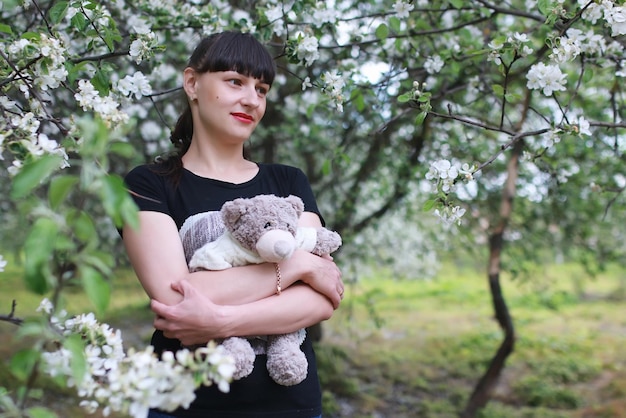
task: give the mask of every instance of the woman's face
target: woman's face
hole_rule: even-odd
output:
[[[194,119],[194,132],[203,133],[215,139],[230,142],[242,142],[248,139],[264,115],[266,108],[266,96],[269,90],[270,86],[258,79],[240,74],[234,71],[198,73],[188,68],[185,72],[185,89],[191,100]]]

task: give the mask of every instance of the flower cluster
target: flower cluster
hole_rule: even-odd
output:
[[[530,40],[527,35],[523,33],[516,32],[506,37],[497,38],[491,41],[488,45],[490,52],[486,61],[493,62],[497,65],[502,65],[502,54],[505,49],[513,49],[517,55],[525,57],[533,53],[533,49],[526,44],[530,42]]]
[[[155,32],[148,32],[146,33],[140,33],[138,37],[131,42],[129,50],[129,54],[132,59],[139,65],[144,59],[147,59],[153,56],[155,50],[158,46],[158,41]]]
[[[0,255],[0,272],[4,272],[4,270],[7,264],[7,263],[6,259],[5,261],[2,255]]]
[[[444,62],[440,56],[439,55],[435,55],[433,56],[428,58],[424,64],[424,69],[425,69],[427,73],[432,74],[439,73],[443,67],[444,66]]]
[[[28,73],[23,70],[17,70],[18,74],[10,75],[17,80],[21,80],[19,87],[26,98],[30,98],[32,89],[36,86],[42,91],[58,88],[62,82],[66,80],[68,73],[65,67],[65,56],[66,50],[61,41],[42,33],[38,38],[27,39],[23,38],[17,40],[10,44],[7,50],[9,58],[17,63],[24,63],[26,68],[28,62],[32,62],[35,64],[29,67]]]
[[[140,99],[144,96],[152,94],[152,89],[148,80],[140,70],[131,75],[127,75],[122,79],[118,81],[116,85],[117,91],[125,97],[129,97],[134,95],[136,99]]]
[[[324,83],[323,91],[335,104],[336,108],[339,112],[343,112],[343,89],[345,86],[345,81],[341,75],[335,70],[332,72],[327,71],[323,74],[321,78]]]
[[[8,120],[6,125],[3,123],[1,127],[3,132],[0,136],[0,160],[3,159],[1,155],[3,144],[5,140],[14,144],[19,144],[21,150],[26,153],[34,157],[39,157],[46,154],[60,155],[63,159],[60,168],[69,167],[67,151],[55,140],[50,138],[47,134],[39,132],[40,122],[36,115],[30,111],[23,114],[16,114]],[[13,161],[12,165],[8,168],[9,174],[15,175],[23,165],[23,160],[19,158]],[[15,103],[5,98],[0,104],[3,108],[7,109],[15,107]]]
[[[617,36],[626,34],[626,6],[622,5],[616,5],[614,1],[608,0],[603,0],[599,2],[591,2],[582,14],[582,18],[591,22],[594,23],[601,17],[606,21],[607,26],[611,28],[612,36]],[[587,5],[588,1],[584,0],[578,0],[578,3],[581,7]]]
[[[128,121],[128,115],[119,109],[119,102],[117,102],[113,94],[109,93],[106,97],[102,97],[89,80],[79,80],[78,87],[78,91],[74,96],[80,106],[86,111],[92,110],[100,116],[104,121],[110,125],[114,125],[118,123],[124,123]]]
[[[317,37],[305,35],[301,35],[297,37],[298,41],[295,50],[296,57],[307,66],[312,65],[320,56],[318,49],[319,46]]]
[[[434,214],[438,217],[439,221],[448,226],[455,224],[460,225],[461,223],[461,219],[467,210],[458,206],[445,206],[440,209],[435,209]]]
[[[477,168],[468,164],[464,164],[459,167],[453,165],[449,160],[442,159],[435,162],[431,163],[429,170],[424,177],[433,182],[434,190],[447,194],[453,192],[455,188],[455,184],[458,179],[465,181],[473,180],[473,174]]]
[[[165,352],[160,359],[155,355],[151,346],[142,351],[131,350],[126,354],[123,349],[121,332],[97,321],[93,313],[82,314],[72,318],[66,318],[67,313],[61,312],[58,316],[52,315],[54,308],[49,300],[44,299],[38,310],[51,316],[51,323],[64,335],[80,335],[85,343],[84,355],[87,366],[87,372],[83,379],[79,381],[74,379],[72,369],[72,352],[64,346],[55,351],[43,353],[44,368],[52,376],[64,376],[68,378],[68,386],[75,386],[80,397],[84,399],[79,403],[83,408],[92,413],[102,406],[105,416],[113,411],[125,413],[138,418],[147,417],[150,407],[170,411],[180,407],[187,408],[195,398],[195,389],[200,385],[209,385],[216,383],[221,391],[228,392],[231,379],[235,369],[234,360],[226,353],[224,348],[212,342],[193,351],[182,349],[175,353]]]
[[[545,65],[542,61],[533,65],[527,74],[527,87],[532,90],[542,90],[543,94],[550,97],[554,91],[565,91],[566,76],[557,65],[553,64],[549,65]]]
[[[414,8],[414,5],[409,2],[401,0],[398,0],[394,3],[393,8],[398,18],[403,19],[408,18],[410,13]]]
[[[467,211],[459,206],[454,206],[449,203],[447,199],[447,195],[455,190],[457,181],[462,181],[467,182],[474,179],[473,175],[477,168],[468,164],[463,164],[459,167],[454,165],[448,160],[442,159],[431,163],[429,170],[425,176],[426,179],[431,181],[433,186],[434,191],[441,195],[439,199],[441,206],[435,209],[434,213],[439,219],[439,221],[447,225],[457,224],[460,225],[462,216]]]

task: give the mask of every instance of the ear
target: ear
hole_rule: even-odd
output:
[[[290,195],[284,199],[292,205],[296,212],[298,217],[303,213],[304,209],[304,204],[302,200],[302,199],[297,196],[293,195]]]
[[[235,225],[238,220],[248,211],[248,206],[246,203],[245,199],[238,198],[232,201],[225,202],[220,211],[226,226],[230,228],[231,225]]]
[[[183,89],[184,89],[189,101],[194,101],[197,97],[196,88],[197,76],[197,72],[193,69],[187,66],[183,73]]]

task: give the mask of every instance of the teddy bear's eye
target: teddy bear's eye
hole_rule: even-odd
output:
[[[271,227],[271,223],[269,222],[267,222],[264,226],[265,230],[266,229]]]

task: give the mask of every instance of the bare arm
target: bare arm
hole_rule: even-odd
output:
[[[156,328],[164,331],[166,337],[179,339],[185,345],[201,344],[211,339],[239,336],[288,333],[312,325],[329,318],[334,310],[327,299],[304,284],[295,284],[280,294],[243,305],[234,305],[222,306],[216,305],[202,295],[188,282],[182,281],[174,287],[184,295],[183,302],[169,306],[153,300],[151,304],[152,309],[158,315],[154,322]]]
[[[203,294],[217,304],[232,305],[242,304],[258,300],[273,295],[276,291],[276,273],[273,264],[263,264],[238,267],[220,271],[204,271],[189,273],[182,246],[175,223],[170,217],[162,213],[143,211],[139,213],[140,225],[137,231],[125,226],[123,233],[125,247],[136,274],[149,297],[169,305],[180,302],[182,298],[181,294],[172,288],[172,284],[182,280],[187,280]],[[331,266],[316,259],[317,257],[302,251],[296,251],[290,259],[280,263],[281,275],[281,286],[284,290],[297,281],[304,281],[327,296],[334,306],[338,306],[340,299],[338,295],[343,287],[335,265]],[[315,217],[319,225],[319,218],[314,214],[306,214],[302,215],[308,225],[315,224]]]
[[[124,241],[130,260],[144,288],[152,300],[152,308],[158,316],[154,327],[164,330],[167,336],[177,338],[187,344],[201,343],[213,338],[221,338],[234,335],[251,335],[284,333],[317,323],[329,317],[340,302],[343,289],[340,272],[330,257],[323,258],[303,251],[296,251],[290,259],[281,263],[281,286],[285,289],[280,296],[276,296],[276,275],[273,264],[264,264],[233,268],[222,271],[206,271],[189,273],[176,226],[169,216],[155,212],[140,212],[140,226],[138,230],[124,228]],[[319,218],[313,214],[304,214],[303,219],[304,225],[319,225]]]

